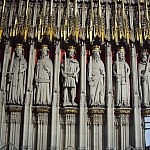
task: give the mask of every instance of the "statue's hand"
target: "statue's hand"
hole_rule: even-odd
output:
[[[77,75],[77,73],[75,73],[74,72],[73,77],[76,77]]]
[[[64,78],[67,78],[67,74],[65,73],[63,74]]]

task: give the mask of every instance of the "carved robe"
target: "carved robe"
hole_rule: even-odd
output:
[[[35,80],[36,84],[35,91],[35,104],[40,105],[46,105],[51,104],[52,96],[52,91],[53,75],[53,66],[52,62],[49,57],[48,54],[47,56],[41,57],[38,61],[36,68],[35,75]]]
[[[12,65],[11,71],[9,73],[9,81],[10,83],[8,89],[9,87],[8,94],[8,103],[13,104],[21,104],[22,106],[24,99],[25,89],[26,81],[26,77],[27,63],[24,57],[22,56],[20,57],[15,57],[11,65],[10,66]]]
[[[138,65],[139,82],[139,89],[140,97],[145,107],[146,107],[150,106],[150,64],[149,62],[145,62],[144,64],[144,62],[140,62]]]
[[[105,105],[104,99],[105,93],[105,71],[104,64],[100,58],[98,59],[96,59],[92,58],[92,62],[89,62],[88,71],[89,72],[88,75],[90,90],[90,100],[89,105],[93,106],[91,105],[98,106]]]
[[[116,61],[113,66],[113,73],[115,78],[114,82],[115,90],[115,98],[117,106],[130,106],[130,85],[129,78],[130,72],[130,68],[126,61],[122,60],[123,61],[118,61],[118,62]]]

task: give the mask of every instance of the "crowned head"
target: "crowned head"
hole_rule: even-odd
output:
[[[72,51],[75,52],[75,47],[72,45],[68,47],[68,51]]]
[[[95,59],[100,57],[101,49],[100,51],[100,46],[99,45],[95,45],[94,47],[93,45],[92,55],[94,59],[95,57]]]
[[[122,45],[118,50],[119,61],[120,60],[125,60],[125,49]]]
[[[41,55],[43,57],[47,55],[49,50],[48,47],[48,45],[46,44],[42,44]]]
[[[48,49],[48,45],[46,44],[42,44],[42,49]]]
[[[74,46],[72,45],[68,47],[68,56],[71,58],[73,58],[76,51]]]
[[[16,56],[18,57],[22,56],[23,48],[23,44],[21,43],[17,43],[16,46],[15,50],[16,52]]]
[[[101,52],[100,47],[99,45],[94,45],[93,48],[92,52]]]
[[[118,50],[119,53],[125,53],[125,49],[122,45]]]

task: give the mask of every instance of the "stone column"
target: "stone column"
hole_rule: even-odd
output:
[[[5,116],[7,116],[5,111],[5,107],[4,104],[0,104],[0,140],[1,138],[0,143],[0,147],[2,147],[5,143],[6,145],[5,141],[6,141],[4,137],[7,136],[5,135],[9,133],[5,133],[9,131],[5,131],[6,129],[6,121],[7,117]],[[1,100],[3,100],[2,98]]]
[[[31,147],[31,140],[32,134],[31,130],[32,122],[32,109],[33,93],[33,83],[34,73],[35,61],[34,63],[35,59],[35,54],[36,50],[34,48],[34,43],[35,42],[31,43],[30,47],[29,56],[28,72],[27,83],[27,88],[25,101],[24,116],[23,134],[23,140],[22,149],[30,149]]]
[[[133,103],[134,115],[134,135],[135,133],[134,139],[135,137],[134,141],[135,145],[133,146],[138,150],[142,150],[143,148],[142,136],[142,132],[141,115],[141,105],[139,97],[138,88],[138,78],[137,74],[138,76],[137,67],[137,58],[136,49],[134,43],[131,44],[131,49],[130,53],[131,57],[131,85],[132,93],[131,98]]]
[[[20,135],[22,129],[21,127],[22,119],[21,121],[22,106],[10,106],[8,109],[8,110],[10,113],[10,130],[9,143],[11,143],[9,146],[9,148],[10,150],[15,148],[12,147],[12,145],[16,146],[14,147],[18,149],[22,148],[20,146],[20,141],[22,137]]]
[[[64,143],[65,137],[64,138],[65,134],[65,126],[66,128],[65,119],[65,113],[64,115],[63,110],[61,111],[60,109],[59,121],[60,119],[59,124],[59,129],[58,127],[59,133],[59,139],[58,137],[59,142],[58,149],[61,149],[59,150],[64,149],[65,145],[65,141]]]
[[[53,93],[52,108],[52,112],[51,127],[51,144],[50,148],[51,150],[55,150],[59,149],[57,147],[59,144],[58,135],[57,131],[59,122],[59,82],[60,66],[60,42],[57,41],[56,46],[55,55],[54,70],[54,74]]]
[[[106,66],[105,64],[106,72],[106,99],[107,115],[107,150],[113,150],[114,148],[114,103],[112,95],[113,95],[112,80],[112,57],[111,44],[108,42],[107,41],[106,48]]]
[[[86,47],[84,42],[82,42],[82,47],[80,57],[80,65],[81,63],[80,69],[81,67],[80,74],[80,106],[79,123],[79,150],[85,150],[87,149],[86,145],[87,147],[87,135],[86,131],[87,125],[86,120],[87,122],[87,112],[86,95]]]
[[[91,143],[92,135],[91,130],[92,126],[91,119],[89,116],[87,119],[87,132],[86,130],[87,136],[87,149],[91,149]]]
[[[94,107],[90,109],[89,108],[89,112],[91,119],[92,128],[91,137],[92,135],[91,144],[91,149],[94,150],[103,150],[104,148],[104,142],[103,138],[104,140],[103,134],[104,130],[103,129],[104,116],[105,110],[102,108],[96,108],[98,107],[94,108]]]
[[[127,150],[125,149],[129,148],[129,122],[130,118],[131,110],[130,108],[119,108],[115,110],[116,117],[115,126],[115,138],[116,150]]]
[[[47,139],[48,135],[47,137],[48,125],[48,116],[49,108],[47,107],[39,107],[35,108],[37,109],[38,116],[37,121],[38,125],[37,123],[37,150],[43,150],[47,149]]]
[[[6,95],[6,82],[7,72],[10,56],[10,51],[11,47],[10,46],[10,42],[8,42],[5,47],[4,54],[3,64],[2,71],[1,83],[0,94],[0,121],[1,119],[0,124],[0,139],[3,139],[3,133],[5,126],[5,124],[4,123],[6,118],[5,118],[6,116],[5,111]],[[3,146],[4,143],[3,142],[5,141],[1,140],[0,141],[0,147]]]
[[[76,122],[78,116],[77,116],[79,112],[80,111],[76,108],[68,107],[66,109],[65,107],[62,111],[62,112],[64,115],[64,125],[65,123],[64,132],[65,133],[64,136],[65,144],[63,149],[67,149],[71,148],[73,149],[77,149],[77,145],[78,147],[76,139],[78,139],[78,134],[75,134],[78,132],[76,126],[77,125]]]
[[[106,66],[105,64],[106,72],[106,100],[107,116],[107,148],[105,149],[110,150],[114,150],[114,105],[113,96],[112,79],[112,55],[110,39],[110,19],[112,14],[111,13],[111,7],[107,1],[106,6],[106,29],[107,39],[108,41],[106,43],[105,54]]]

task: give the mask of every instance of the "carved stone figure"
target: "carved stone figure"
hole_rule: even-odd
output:
[[[90,60],[88,68],[88,78],[90,89],[90,100],[89,105],[92,106],[104,106],[105,104],[104,98],[105,96],[105,69],[104,64],[101,59],[100,56],[100,48],[97,44],[95,47],[94,45],[94,48],[92,52],[92,57],[90,57]]]
[[[139,82],[139,90],[141,101],[142,101],[144,106],[146,107],[150,106],[150,56],[147,51],[148,50],[144,50],[141,54],[141,60],[138,65]]]
[[[76,103],[74,102],[76,95],[76,85],[78,82],[78,76],[80,68],[79,67],[79,62],[74,58],[75,48],[74,46],[70,46],[68,49],[68,55],[67,59],[65,56],[65,59],[63,63],[61,65],[61,71],[63,78],[63,94],[64,102],[63,104],[64,106],[69,105],[76,105]]]
[[[125,60],[125,52],[124,47],[121,47],[117,53],[117,61],[114,62],[113,69],[113,74],[115,78],[114,82],[115,92],[114,96],[115,94],[116,105],[119,106],[128,106],[126,107],[130,106],[130,85],[129,78],[130,72],[130,68],[128,64]]]
[[[25,90],[26,80],[26,76],[27,64],[26,60],[23,55],[23,49],[22,44],[18,44],[16,45],[15,54],[13,51],[12,59],[9,67],[8,78],[9,83],[8,86],[8,101],[6,101],[10,104],[19,104],[23,105],[24,99]]]
[[[40,59],[38,60],[35,71],[35,81],[36,85],[35,90],[35,98],[34,96],[35,104],[38,105],[50,105],[52,100],[52,92],[53,76],[53,65],[51,59],[49,57],[48,52],[49,50],[47,45],[43,44],[42,46]]]

